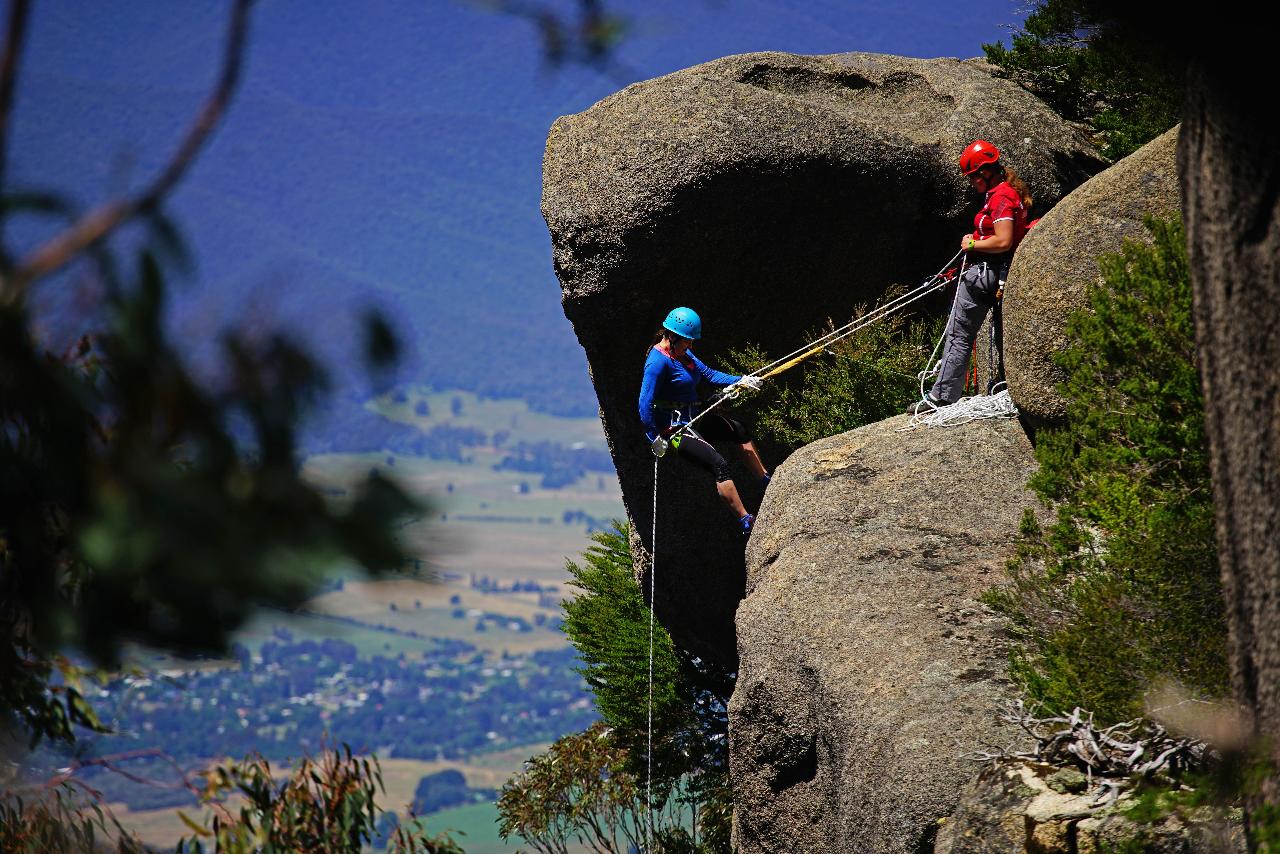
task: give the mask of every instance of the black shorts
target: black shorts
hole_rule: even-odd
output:
[[[714,441],[732,441],[738,444],[744,444],[752,440],[750,435],[741,422],[718,413],[712,413],[699,421],[693,428],[702,438],[685,431],[681,437],[677,451],[678,456],[712,473],[717,483],[725,482],[731,479],[729,466],[726,460],[709,442]]]

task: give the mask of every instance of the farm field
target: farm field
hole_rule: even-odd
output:
[[[256,664],[267,648],[339,640],[351,645],[360,659],[401,661],[403,666],[437,668],[443,642],[463,642],[490,663],[497,680],[524,657],[568,647],[559,625],[561,600],[573,594],[566,583],[565,559],[576,559],[590,544],[589,529],[624,515],[615,476],[592,472],[561,488],[543,488],[538,473],[494,468],[503,458],[503,448],[488,444],[467,447],[461,460],[385,453],[325,454],[307,458],[304,474],[340,502],[350,482],[374,469],[395,479],[428,509],[403,526],[403,536],[418,560],[401,575],[371,579],[353,569],[336,567],[328,587],[295,612],[261,611],[238,633],[236,641]],[[397,403],[385,399],[370,405],[390,418],[424,429],[442,425],[483,429],[490,439],[497,428],[512,431],[506,442],[552,442],[604,451],[602,430],[596,419],[565,419],[528,411],[521,401],[483,401],[470,395],[422,392]],[[438,759],[399,757],[388,747],[380,757],[387,793],[379,803],[403,817],[421,777],[449,768],[461,771],[472,789],[497,789],[530,757],[546,747],[546,742],[515,743],[510,747]],[[498,839],[494,804],[478,803],[437,812],[426,819],[431,832],[452,828],[466,833],[460,840],[467,852],[511,852],[517,848]],[[129,810],[123,803],[112,805],[119,818],[149,844],[168,849],[190,831],[174,808]],[[143,654],[138,663],[168,673],[216,672],[236,662],[188,661]],[[423,400],[431,417],[414,414]],[[502,707],[518,714],[518,704]]]
[[[303,468],[309,479],[337,494],[372,469],[397,480],[408,492],[426,502],[427,511],[404,526],[405,541],[420,558],[423,570],[470,577],[471,573],[509,580],[561,581],[565,556],[580,554],[587,544],[585,516],[599,521],[600,527],[623,515],[620,491],[613,473],[587,471],[581,479],[557,489],[542,488],[539,473],[496,468],[516,443],[548,443],[601,454],[607,450],[599,420],[592,418],[564,418],[530,411],[522,401],[481,399],[466,393],[407,392],[400,403],[384,397],[368,406],[391,420],[426,431],[435,428],[482,431],[489,442],[465,449],[465,461],[396,455],[392,453],[326,454],[310,457]],[[429,415],[414,414],[420,403],[425,405]],[[497,445],[497,431],[510,434]],[[458,401],[458,415],[452,415],[453,402]]]

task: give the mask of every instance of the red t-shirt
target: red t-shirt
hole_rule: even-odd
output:
[[[983,209],[975,216],[973,237],[978,239],[990,237],[995,234],[994,223],[1003,220],[1013,220],[1013,249],[1016,249],[1028,230],[1026,209],[1017,191],[1003,180],[999,185],[987,192]]]

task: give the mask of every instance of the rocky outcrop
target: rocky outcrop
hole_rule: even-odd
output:
[[[1142,850],[1145,854],[1243,854],[1246,850],[1242,824],[1204,808],[1191,815],[1174,813],[1155,821],[1137,823],[1124,814],[1134,803],[1132,793],[1126,792],[1113,804],[1102,803],[1090,789],[1083,773],[1022,761],[1011,761],[987,767],[961,792],[955,813],[941,822],[933,854],[1101,854],[1108,851]]]
[[[780,354],[796,346],[829,317],[848,318],[856,304],[874,302],[892,283],[918,283],[951,255],[973,212],[969,191],[954,167],[956,155],[974,136],[992,139],[1023,172],[1043,205],[1050,205],[1102,166],[1081,134],[1012,82],[995,77],[983,61],[922,60],[866,54],[811,57],[766,53],[730,57],[626,88],[578,115],[562,117],[551,128],[544,161],[543,211],[551,234],[565,312],[586,352],[633,530],[639,565],[646,566],[651,547],[654,466],[635,409],[644,353],[663,315],[674,305],[689,305],[704,315],[706,335],[696,352],[714,366],[728,348],[757,342]],[[707,477],[673,459],[660,466],[656,611],[682,646],[732,669],[735,657],[733,613],[743,591],[742,546]],[[745,489],[749,506],[759,497]]]
[[[1125,239],[1150,240],[1142,222],[1147,215],[1178,216],[1181,202],[1176,165],[1177,127],[1080,186],[1051,210],[1030,233],[1016,252],[1004,301],[1005,367],[1010,391],[1021,413],[1034,424],[1056,424],[1065,419],[1065,402],[1056,388],[1066,378],[1051,360],[1067,344],[1066,321],[1071,312],[1084,306],[1087,286],[1099,278],[1098,255],[1119,252]]]
[[[1035,466],[1030,443],[1017,421],[985,421],[945,430],[897,431],[907,420],[903,416],[813,443],[795,453],[778,469],[748,548],[747,597],[737,611],[740,672],[729,708],[731,777],[735,796],[735,842],[741,852],[856,852],[870,854],[928,851],[939,821],[954,811],[958,794],[977,769],[960,755],[980,745],[1008,743],[994,710],[1009,690],[1002,624],[976,598],[999,580],[1022,512],[1036,502],[1023,485]]]

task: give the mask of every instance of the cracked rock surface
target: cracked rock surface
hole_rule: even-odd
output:
[[[736,611],[740,674],[730,706],[730,761],[735,800],[734,839],[741,852],[930,852],[939,820],[953,812],[959,793],[978,768],[961,754],[1011,738],[996,718],[996,707],[1009,695],[1003,622],[976,598],[1000,580],[1024,509],[1037,504],[1024,485],[1035,466],[1030,441],[1015,420],[975,422],[961,427],[897,432],[908,420],[904,415],[814,443],[794,453],[775,475],[747,550],[747,597]]]

